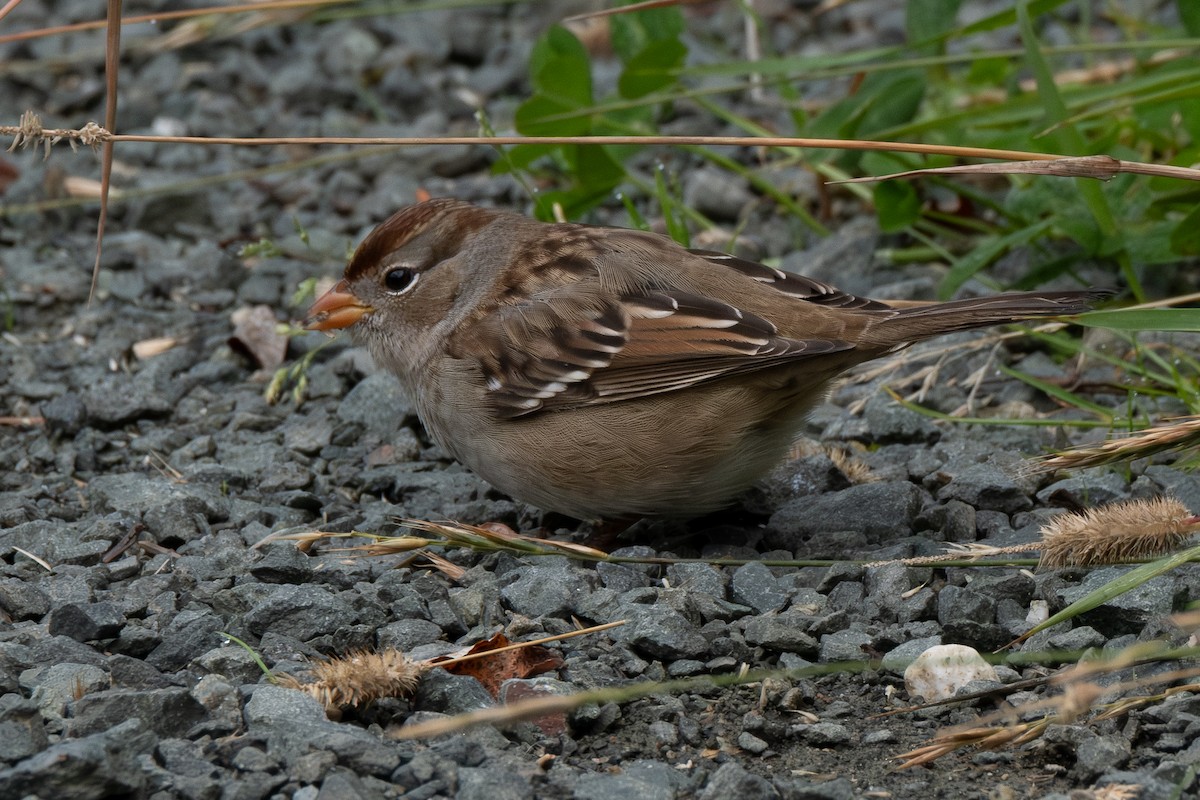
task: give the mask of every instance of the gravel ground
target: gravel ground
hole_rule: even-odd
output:
[[[1193,796],[1200,753],[1200,697],[1186,692],[1107,722],[1054,726],[1032,745],[950,755],[928,767],[896,772],[891,757],[997,706],[989,698],[904,716],[874,716],[907,703],[903,663],[931,644],[959,642],[990,651],[1023,632],[1036,600],[1055,611],[1121,571],[1040,571],[854,565],[767,568],[759,559],[889,559],[940,552],[945,541],[1003,545],[1031,540],[1051,513],[1170,492],[1200,511],[1200,479],[1164,464],[1057,479],[1023,472],[1022,457],[1065,441],[1056,429],[944,426],[900,408],[880,391],[880,379],[848,382],[812,414],[812,439],[855,450],[863,469],[841,469],[819,445],[806,449],[725,514],[683,525],[640,523],[620,543],[619,554],[748,559],[744,566],[602,564],[449,551],[466,573],[459,580],[391,558],[348,558],[328,547],[305,555],[288,542],[253,546],[279,530],[398,531],[397,517],[493,522],[585,540],[588,528],[513,502],[447,459],[429,440],[396,383],[342,340],[315,355],[304,405],[264,402],[265,373],[231,340],[234,310],[265,305],[282,321],[301,314],[289,302],[301,279],[336,274],[348,247],[420,189],[523,210],[528,200],[511,180],[489,176],[486,150],[414,148],[275,172],[265,167],[343,151],[136,145],[118,147],[115,184],[132,195],[113,207],[96,301],[87,303],[96,214],[77,208],[0,216],[0,304],[11,321],[0,345],[0,414],[45,418],[0,432],[0,797],[310,798],[646,798],[1065,797],[1075,789],[1136,783],[1143,798]],[[502,121],[525,90],[529,43],[567,4],[521,5],[260,29],[223,39],[218,30],[181,49],[155,50],[156,29],[129,28],[122,74],[122,131],[208,135],[392,135],[473,132],[476,100]],[[625,627],[553,646],[565,661],[557,672],[513,684],[508,691],[562,692],[756,668],[791,668],[883,657],[881,666],[583,708],[555,724],[481,728],[420,743],[387,738],[393,726],[494,704],[476,679],[431,671],[410,700],[386,700],[333,721],[305,694],[268,684],[249,655],[219,633],[238,635],[280,671],[358,648],[398,647],[419,656],[440,653],[504,632],[514,641],[625,618]],[[658,152],[685,181],[690,199],[724,224],[748,219],[742,248],[850,289],[883,297],[929,296],[938,272],[925,266],[898,270],[871,258],[883,241],[868,218],[848,217],[832,237],[814,242],[734,178]],[[50,127],[101,118],[100,32],[0,46],[4,123],[32,107]],[[1075,622],[1033,637],[1020,651],[1119,649],[1146,639],[1186,640],[1166,617],[1200,595],[1200,571],[1185,568],[1160,577]],[[1053,380],[1064,368],[1023,344],[967,349],[941,360],[925,402],[947,412],[973,401],[979,413],[1051,412],[1053,404],[1030,388],[991,375],[972,393],[967,378],[994,358]],[[858,2],[813,22],[783,5],[771,31],[777,47],[795,51],[897,41],[904,18],[886,2]],[[97,177],[96,157],[59,148],[46,162],[22,153],[0,159],[17,174],[4,203],[62,195],[70,177]],[[730,3],[689,16],[694,57],[710,57],[740,24]],[[44,4],[26,0],[2,25],[9,32],[50,24]],[[55,2],[53,22],[91,19],[95,2]],[[681,106],[675,130],[721,133],[705,116]],[[913,389],[933,357],[911,361],[886,382]],[[238,247],[267,236],[283,250],[272,257],[237,258]],[[164,353],[139,358],[133,345],[162,336],[178,340]],[[187,191],[180,183],[239,170],[263,171]],[[297,358],[325,341],[317,334],[292,339],[288,357]],[[998,670],[1004,683],[1046,674],[1035,666]],[[1097,366],[1085,376],[1098,382],[1120,378]],[[623,223],[622,213],[601,209],[595,221]],[[1124,395],[1095,398],[1121,407]]]

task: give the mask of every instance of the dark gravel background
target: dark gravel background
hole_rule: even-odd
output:
[[[449,552],[464,578],[326,550],[306,556],[289,543],[251,546],[281,529],[395,531],[398,516],[543,527],[580,539],[588,530],[511,501],[447,459],[428,439],[396,384],[343,341],[315,358],[304,405],[264,402],[265,375],[229,342],[234,309],[266,304],[281,321],[301,315],[289,300],[303,278],[335,275],[349,246],[421,189],[524,210],[528,199],[510,179],[490,177],[486,149],[401,149],[182,189],[188,181],[343,152],[338,149],[119,146],[114,184],[132,196],[114,205],[95,302],[87,303],[96,212],[76,207],[0,216],[0,308],[10,321],[0,342],[0,415],[44,417],[44,423],[0,429],[0,797],[311,798],[640,798],[1065,797],[1071,790],[1117,783],[1142,785],[1142,797],[1197,796],[1192,773],[1200,762],[1200,698],[1186,693],[1105,724],[1057,726],[1028,747],[950,756],[930,767],[894,773],[890,757],[995,706],[990,700],[913,716],[871,717],[904,702],[902,663],[931,644],[954,641],[990,651],[1026,629],[1031,602],[1059,608],[1120,572],[931,569],[903,567],[628,566]],[[1022,472],[1022,457],[1066,440],[1050,429],[942,426],[902,409],[870,381],[847,384],[813,414],[812,438],[863,450],[873,481],[855,483],[818,448],[785,465],[730,513],[685,525],[639,524],[621,553],[712,557],[884,559],[939,552],[945,541],[1009,544],[1030,539],[1053,512],[1170,491],[1200,511],[1200,480],[1162,464],[1055,480]],[[473,108],[482,101],[501,126],[527,88],[526,59],[534,37],[578,4],[542,3],[262,28],[226,37],[224,20],[194,44],[162,51],[157,27],[130,27],[122,70],[122,131],[206,135],[393,135],[474,132]],[[267,684],[248,654],[219,636],[225,630],[250,642],[270,666],[293,671],[309,658],[389,645],[429,656],[503,632],[517,640],[617,619],[631,620],[623,629],[558,644],[565,667],[529,682],[539,691],[571,690],[710,673],[885,657],[883,668],[652,698],[576,712],[559,728],[480,729],[430,742],[392,742],[384,731],[409,719],[461,712],[494,702],[474,679],[431,672],[411,701],[386,701],[333,722],[307,696]],[[729,228],[746,219],[745,249],[875,296],[928,297],[938,273],[932,266],[897,270],[872,258],[882,241],[870,220],[847,215],[831,238],[816,242],[737,180],[671,153],[640,156],[647,173],[659,159],[683,178],[689,200]],[[102,118],[101,32],[0,46],[0,118],[9,125],[28,107],[52,127]],[[1117,649],[1157,636],[1183,641],[1165,617],[1200,595],[1200,571],[1185,568],[1025,644],[1023,651]],[[1054,379],[1064,368],[1019,343],[961,351],[941,361],[925,402],[947,412],[973,401],[981,414],[1053,411],[1048,399],[991,371],[973,394],[965,379],[993,358]],[[797,53],[901,40],[899,3],[855,2],[814,22],[797,7],[766,2],[775,47]],[[64,194],[68,176],[97,177],[97,157],[60,147],[45,162],[32,153],[6,154],[0,163],[19,174],[2,198],[7,205]],[[693,58],[714,58],[738,38],[741,22],[732,3],[705,6],[688,15]],[[0,27],[5,32],[94,17],[95,2],[23,3]],[[728,132],[683,103],[670,129],[698,133]],[[280,257],[238,259],[237,248],[266,236],[283,248]],[[931,359],[911,362],[886,380],[904,389],[918,386]],[[169,335],[181,343],[161,355],[138,359],[133,344]],[[816,192],[811,178],[796,170],[790,186],[802,199]],[[324,341],[313,334],[290,343],[293,358]],[[1000,269],[1019,275],[1025,254],[1014,253]],[[1046,672],[1001,668],[1005,682]],[[623,213],[601,209],[594,220],[622,224]],[[1099,382],[1120,378],[1097,366],[1085,376]],[[1163,280],[1195,286],[1195,269]],[[1004,5],[968,2],[968,15]]]

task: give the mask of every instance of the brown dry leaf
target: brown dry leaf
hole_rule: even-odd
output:
[[[235,329],[229,340],[231,346],[253,358],[263,370],[275,370],[284,362],[288,342],[287,337],[278,332],[278,323],[272,309],[264,304],[255,306],[238,308],[230,317]]]
[[[490,657],[484,657],[445,666],[446,670],[455,674],[474,676],[489,692],[493,697],[498,697],[500,685],[506,680],[516,678],[526,678],[560,668],[563,662],[561,658],[551,650],[538,646],[530,646],[497,654]],[[472,655],[509,646],[511,642],[502,634],[498,633],[489,639],[477,643],[464,653],[432,659],[429,664],[434,665],[464,655]]]

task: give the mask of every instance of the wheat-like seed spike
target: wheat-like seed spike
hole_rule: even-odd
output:
[[[280,685],[305,691],[328,709],[365,705],[382,698],[408,695],[415,689],[425,668],[394,648],[379,652],[357,651],[342,657],[313,663],[308,670],[312,681],[304,682],[292,675],[281,676],[278,681]]]
[[[1081,446],[1044,458],[1034,469],[1039,472],[1089,467],[1146,457],[1162,451],[1200,446],[1200,416],[1187,416],[1170,420],[1122,438],[1112,439],[1098,444]]]
[[[1183,544],[1200,523],[1180,501],[1169,496],[1148,500],[1134,500],[1062,515],[1053,519],[1042,528],[1040,567],[1083,566],[1119,563],[1161,555],[1175,550]]]

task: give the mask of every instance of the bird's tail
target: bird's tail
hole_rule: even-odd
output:
[[[863,339],[888,348],[900,347],[942,334],[1042,317],[1069,316],[1090,310],[1097,302],[1113,295],[1113,291],[1102,289],[1074,291],[1010,293],[897,309],[895,313],[874,323],[864,335]]]

